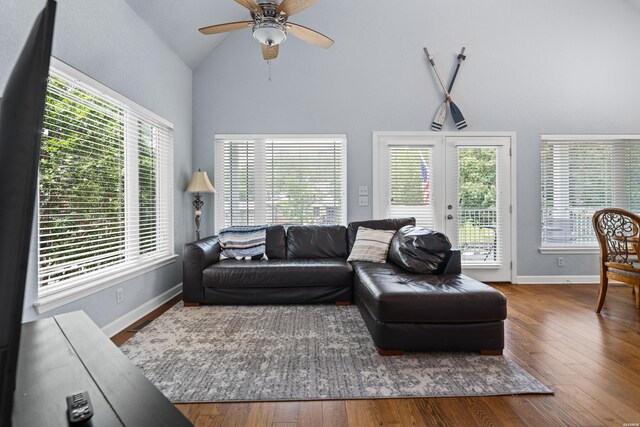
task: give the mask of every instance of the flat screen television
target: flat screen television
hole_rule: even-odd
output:
[[[0,426],[11,426],[13,399],[16,383],[16,375],[28,259],[37,187],[37,177],[49,65],[51,53],[56,2],[52,0],[47,0],[46,5],[36,19],[29,36],[11,73],[0,102]]]

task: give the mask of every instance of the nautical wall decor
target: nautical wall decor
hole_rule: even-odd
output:
[[[447,110],[447,104],[451,112],[451,116],[458,130],[461,130],[467,127],[467,123],[460,109],[453,101],[451,97],[451,93],[460,68],[462,63],[466,58],[465,51],[465,47],[462,47],[461,51],[457,58],[458,58],[457,65],[449,85],[448,90],[445,86],[435,63],[434,57],[429,52],[425,46],[424,51],[428,58],[436,75],[437,79],[445,93],[445,97],[444,100],[438,109],[430,127],[434,131],[440,131],[446,118]]]

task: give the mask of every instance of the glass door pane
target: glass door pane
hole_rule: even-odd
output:
[[[389,217],[403,217],[412,216],[416,218],[417,225],[429,228],[434,228],[434,211],[432,189],[433,172],[432,163],[432,151],[429,147],[419,146],[391,146],[389,150],[389,187],[388,191],[389,197]]]
[[[463,264],[499,264],[501,260],[498,242],[499,226],[498,215],[497,184],[497,149],[493,147],[457,147],[458,173],[457,181],[458,205],[457,215],[458,237],[457,245],[461,251]]]

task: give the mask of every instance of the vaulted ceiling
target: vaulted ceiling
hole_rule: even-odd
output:
[[[205,36],[198,32],[198,28],[214,24],[248,19],[249,15],[247,10],[232,0],[193,0],[171,1],[125,0],[136,12],[172,49],[189,67],[194,68],[224,39],[225,35],[213,35]]]
[[[197,0],[165,1],[161,2],[145,0],[125,0],[136,12],[172,49],[192,70],[201,63],[227,35],[214,35],[204,36],[196,30],[201,27],[215,24],[249,19],[248,11],[233,0]],[[640,0],[624,0],[637,11],[640,12]]]
[[[640,12],[640,0],[625,0],[630,4],[639,12]]]

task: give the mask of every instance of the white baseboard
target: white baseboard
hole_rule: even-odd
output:
[[[517,284],[598,284],[600,280],[599,275],[560,275],[556,276],[547,275],[543,276],[517,276]]]
[[[182,283],[179,284],[166,291],[143,304],[126,314],[101,328],[104,333],[110,338],[138,320],[145,316],[165,303],[177,295],[182,292]]]

